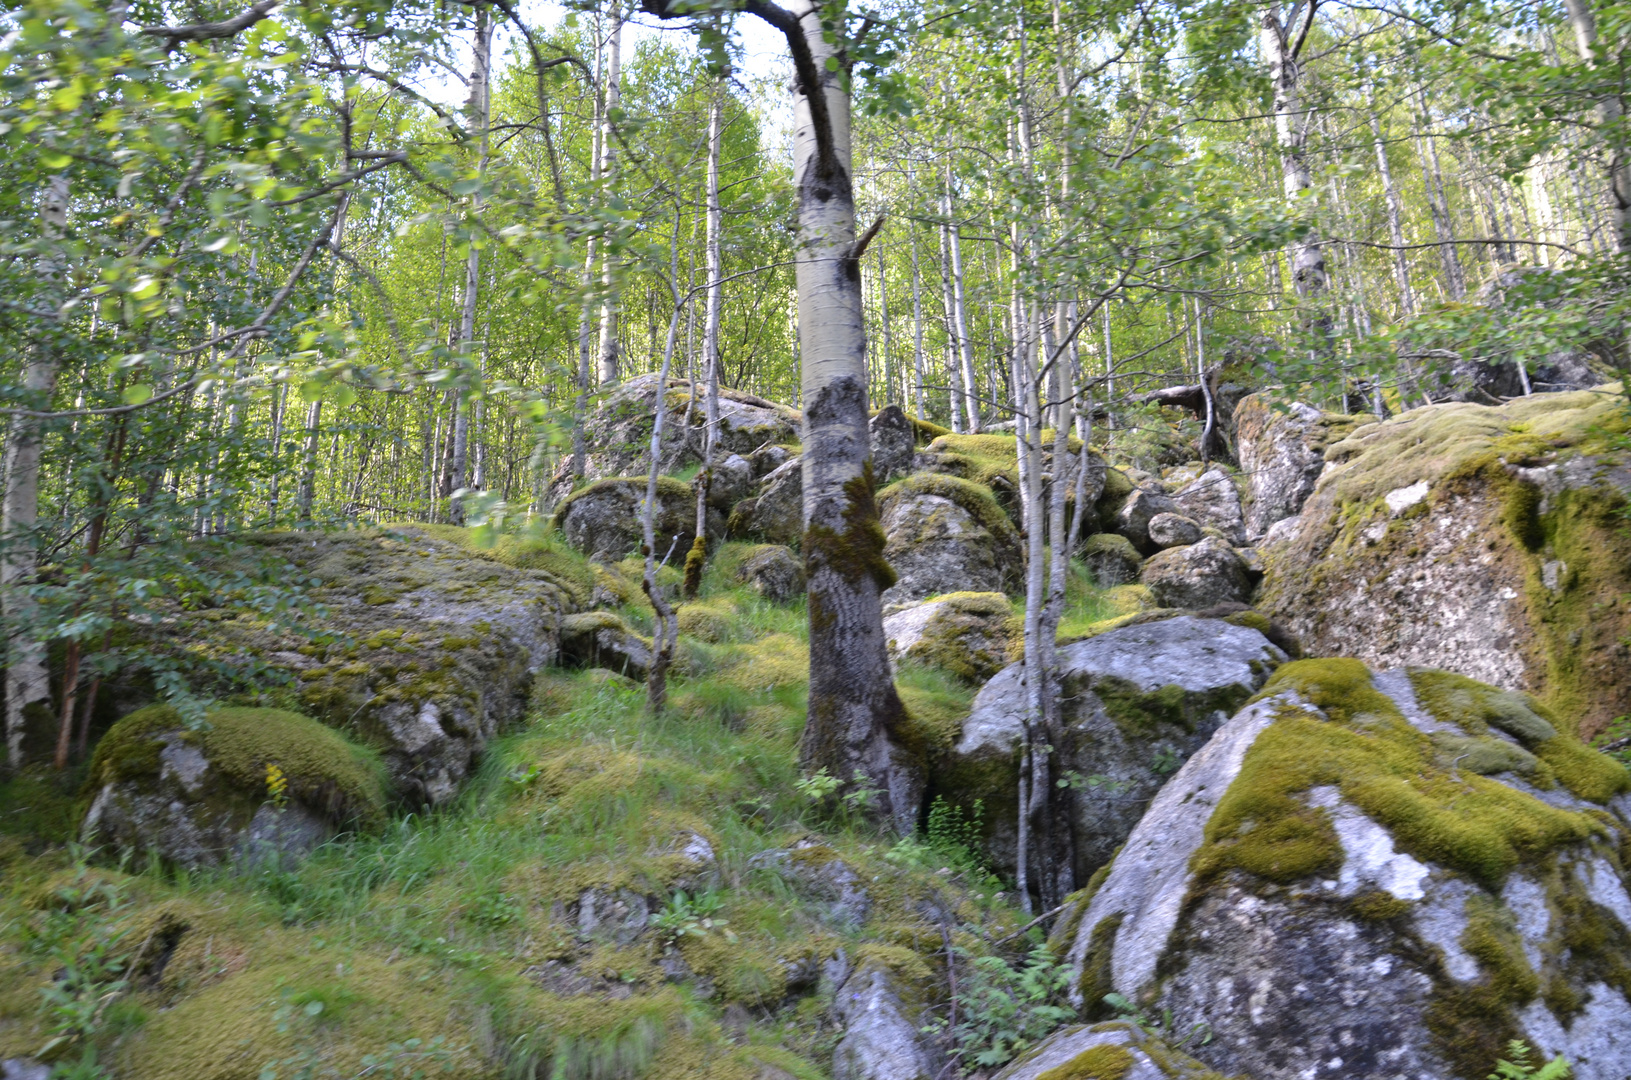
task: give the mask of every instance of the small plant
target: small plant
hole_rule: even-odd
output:
[[[1163,1010],[1159,1020],[1151,1020],[1138,1006],[1119,993],[1104,995],[1103,1002],[1117,1012],[1117,1018],[1136,1025],[1151,1035],[1162,1039],[1179,1050],[1191,1045],[1201,1046],[1211,1041],[1212,1033],[1210,1026],[1204,1022],[1196,1023],[1180,1034],[1171,1009]]]
[[[59,1063],[58,1071],[88,1080],[106,1075],[98,1063],[98,1038],[108,1026],[110,1011],[129,989],[131,969],[141,960],[132,961],[127,929],[119,925],[118,917],[130,905],[120,884],[102,879],[80,861],[75,878],[54,890],[50,908],[32,930],[31,949],[47,958],[57,975],[42,991],[42,1012],[49,1038],[34,1056]],[[78,1060],[70,1064],[63,1060],[77,1050]]]
[[[1174,747],[1163,745],[1157,748],[1151,762],[1151,770],[1158,775],[1165,776],[1175,772],[1183,763],[1183,759]]]
[[[809,802],[818,804],[824,802],[836,792],[841,785],[841,781],[831,775],[824,766],[816,772],[795,782],[795,788],[801,796]]]
[[[280,767],[275,763],[268,763],[266,767],[266,783],[268,795],[268,802],[277,810],[284,810],[288,803],[288,778]]]
[[[506,781],[513,789],[522,790],[529,789],[541,774],[543,769],[535,763],[524,770],[515,770],[506,776]]]
[[[487,894],[477,898],[465,909],[465,916],[469,921],[492,928],[499,928],[515,922],[522,915],[522,907],[515,897],[507,894]]]
[[[1103,774],[1096,774],[1085,776],[1076,770],[1066,770],[1056,784],[1060,788],[1070,788],[1077,791],[1088,791],[1114,798],[1124,795],[1134,784],[1129,780],[1118,780]]]
[[[650,918],[650,924],[668,945],[687,935],[702,938],[716,930],[721,931],[727,940],[734,942],[737,936],[728,929],[728,921],[716,915],[723,905],[720,897],[713,893],[702,893],[692,896],[683,890],[678,890],[664,909]]]
[[[1487,1080],[1567,1080],[1572,1074],[1571,1067],[1566,1059],[1560,1056],[1540,1065],[1530,1065],[1530,1058],[1533,1051],[1523,1040],[1514,1040],[1507,1045],[1508,1059],[1499,1060]]]
[[[985,1068],[1001,1066],[1075,1016],[1075,1011],[1060,1003],[1069,981],[1069,967],[1059,964],[1044,944],[1033,948],[1018,968],[998,956],[974,957],[958,983],[958,1020],[952,1036],[959,1059]],[[957,954],[968,957],[962,949]]]

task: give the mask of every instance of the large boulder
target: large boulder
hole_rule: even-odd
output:
[[[473,552],[458,542],[464,530],[407,527],[381,531],[279,533],[249,537],[249,557],[278,561],[288,575],[308,580],[310,598],[322,606],[323,639],[311,641],[254,616],[226,617],[217,609],[177,613],[174,619],[146,628],[154,649],[196,652],[204,648],[216,670],[254,670],[261,686],[287,683],[300,711],[344,732],[383,755],[394,796],[411,804],[440,803],[451,797],[497,732],[522,718],[537,673],[558,660],[558,619],[587,600],[592,585],[578,558],[546,549],[505,563],[502,551]],[[203,687],[224,696],[238,686]]]
[[[880,485],[912,471],[916,442],[916,431],[911,421],[897,404],[889,404],[869,420],[870,445],[875,483]]]
[[[1112,530],[1125,538],[1144,554],[1152,554],[1160,548],[1150,537],[1149,526],[1152,519],[1161,514],[1181,514],[1180,507],[1173,498],[1160,491],[1138,488],[1132,491],[1116,512]]]
[[[560,622],[561,662],[577,666],[605,669],[640,682],[646,679],[652,661],[651,642],[635,633],[614,613],[603,610],[564,616]]]
[[[708,505],[727,514],[735,504],[752,493],[756,480],[752,463],[746,458],[734,452],[717,456],[713,466],[713,474],[708,493]]]
[[[1381,423],[1363,425],[1327,451],[1327,471],[1301,515],[1277,530],[1283,539],[1264,551],[1266,571],[1258,605],[1290,628],[1314,655],[1352,655],[1378,666],[1413,664],[1451,667],[1483,681],[1535,693],[1553,707],[1579,719],[1581,734],[1591,736],[1631,709],[1631,603],[1631,542],[1622,517],[1631,481],[1626,455],[1600,434],[1624,417],[1624,397],[1606,387],[1598,391],[1528,397],[1498,407],[1450,404],[1417,409]]]
[[[641,473],[649,466],[650,443],[657,405],[658,376],[654,373],[635,377],[618,384],[587,416],[584,425],[586,448],[585,476],[591,480]],[[802,418],[795,409],[746,393],[721,386],[716,447],[720,452],[748,455],[766,444],[797,443]],[[696,406],[688,410],[690,386],[686,380],[670,378],[667,385],[667,418],[662,444],[661,472],[671,473],[702,460],[705,438],[704,388],[699,385]],[[569,456],[551,481],[551,497],[557,501],[570,495],[574,483]]]
[[[1192,519],[1175,513],[1164,513],[1156,515],[1149,520],[1148,533],[1152,544],[1161,549],[1191,545],[1199,542],[1203,535],[1200,525]]]
[[[1140,573],[1140,582],[1148,587],[1159,606],[1197,610],[1225,603],[1244,603],[1251,598],[1252,582],[1247,565],[1229,544],[1212,535],[1196,543],[1164,550],[1144,561]]]
[[[1143,559],[1139,552],[1125,537],[1114,533],[1097,533],[1086,538],[1081,545],[1080,557],[1100,588],[1108,589],[1137,582]]]
[[[803,564],[791,549],[783,545],[763,544],[754,546],[745,554],[736,570],[736,581],[748,585],[761,597],[774,603],[783,603],[791,600],[805,591],[806,584]]]
[[[554,522],[571,545],[598,562],[616,562],[638,550],[643,541],[643,515],[648,479],[644,477],[615,477],[599,481],[569,496],[557,506]],[[654,530],[658,559],[671,550],[683,553],[689,550],[695,536],[695,497],[691,486],[669,477],[658,478]],[[723,517],[715,510],[709,510],[708,533],[716,538],[723,535]]]
[[[919,1023],[914,1021],[903,999],[899,976],[876,959],[864,959],[835,988],[833,1012],[844,1033],[833,1051],[832,1077],[836,1080],[933,1080],[938,1071],[925,1046]]]
[[[885,617],[882,625],[892,660],[906,659],[946,670],[973,683],[983,683],[1009,664],[1014,637],[1012,604],[1003,593],[962,592],[945,595],[905,607]]]
[[[1214,1038],[1192,1052],[1216,1069],[1264,1080],[1483,1078],[1513,1038],[1570,1060],[1577,1080],[1621,1080],[1631,1073],[1630,1004],[1624,964],[1631,944],[1631,905],[1620,855],[1631,840],[1631,777],[1618,763],[1585,747],[1538,701],[1440,671],[1396,668],[1375,675],[1357,660],[1307,660],[1282,666],[1258,700],[1230,718],[1161,790],[1101,881],[1062,916],[1055,935],[1071,966],[1071,999],[1091,1015],[1113,991],[1150,1013],[1207,1023]]]
[[[1018,452],[1015,435],[994,433],[989,430],[983,434],[941,434],[914,458],[915,467],[920,471],[955,476],[978,484],[991,490],[1002,506],[1012,514],[1018,514]],[[1053,462],[1053,432],[1047,429],[1043,434],[1043,464],[1044,500],[1050,499],[1055,476],[1062,477],[1072,501],[1075,497],[1082,446],[1074,437],[1070,437],[1070,456],[1063,470],[1055,470]],[[1106,494],[1110,471],[1103,457],[1089,448],[1087,455],[1087,473],[1083,478],[1085,501],[1097,504]]]
[[[883,556],[896,573],[897,583],[883,592],[884,605],[905,603],[948,592],[1007,592],[1019,587],[1021,552],[1018,533],[987,488],[951,476],[918,473],[883,490],[878,497],[881,524],[887,538]]]
[[[1177,490],[1173,497],[1182,514],[1204,526],[1216,529],[1233,545],[1244,545],[1248,540],[1241,497],[1233,479],[1221,469],[1211,468]]]
[[[770,543],[796,547],[802,543],[803,531],[802,457],[793,455],[762,478],[757,497],[742,501],[733,509],[729,525],[732,537],[753,537]]]
[[[1326,447],[1344,437],[1361,423],[1375,419],[1368,415],[1348,415],[1324,412],[1300,401],[1281,408],[1258,393],[1243,397],[1234,414],[1241,470],[1248,479],[1249,497],[1245,510],[1245,526],[1249,539],[1261,537],[1277,522],[1297,514],[1314,489],[1324,465]]]
[[[97,745],[87,785],[96,793],[80,829],[83,843],[129,858],[155,857],[168,864],[190,868],[297,858],[344,829],[377,829],[385,822],[385,775],[378,758],[312,718],[274,709],[230,708],[213,710],[198,727],[190,727],[173,707],[158,705],[139,710],[117,722]]]
[[[1286,656],[1255,628],[1219,619],[1182,616],[1121,627],[1058,649],[1059,706],[1065,741],[1054,748],[1053,774],[1063,782],[1074,849],[1069,855],[1080,881],[1108,861],[1139,819],[1145,805],[1166,780],[1256,690]],[[932,789],[962,804],[985,801],[989,853],[997,867],[1012,868],[1015,859],[1016,751],[1029,710],[1023,664],[1011,665],[987,683],[976,697],[954,750],[931,781]]]

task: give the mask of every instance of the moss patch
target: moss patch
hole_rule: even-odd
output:
[[[878,495],[878,504],[885,513],[894,500],[914,495],[933,495],[952,502],[970,514],[978,523],[999,540],[1018,544],[1018,533],[988,487],[958,477],[929,473],[917,473],[884,488]]]
[[[1062,1065],[1049,1069],[1039,1075],[1036,1080],[1122,1080],[1133,1067],[1134,1059],[1129,1051],[1118,1045],[1103,1044],[1088,1049]]]
[[[1302,660],[1285,665],[1270,679],[1261,697],[1289,691],[1323,711],[1323,718],[1287,702],[1247,753],[1240,773],[1214,811],[1192,865],[1205,876],[1234,867],[1273,881],[1287,882],[1335,868],[1342,850],[1325,813],[1307,805],[1303,794],[1316,786],[1336,785],[1344,797],[1389,830],[1402,849],[1423,860],[1456,869],[1496,887],[1519,862],[1539,860],[1561,845],[1581,841],[1603,830],[1590,816],[1556,809],[1501,783],[1440,765],[1432,741],[1409,724],[1386,696],[1372,686],[1368,669],[1357,660]]]
[[[385,823],[384,773],[376,757],[335,731],[307,717],[274,709],[238,708],[216,709],[207,715],[208,728],[195,732],[188,731],[178,712],[160,704],[137,711],[116,724],[99,743],[91,765],[90,782],[95,785],[156,777],[165,736],[194,742],[211,765],[252,808],[266,801],[267,767],[275,764],[287,778],[290,797],[338,822],[372,830]]]

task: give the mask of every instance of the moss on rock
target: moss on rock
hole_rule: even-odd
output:
[[[1132,1069],[1134,1061],[1131,1053],[1123,1047],[1110,1044],[1101,1045],[1090,1048],[1064,1064],[1047,1070],[1038,1076],[1036,1080],[1122,1080]]]

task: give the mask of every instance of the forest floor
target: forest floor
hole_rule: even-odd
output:
[[[724,546],[690,610],[668,712],[649,715],[643,687],[605,671],[548,670],[539,677],[525,724],[496,740],[457,803],[434,813],[403,813],[379,835],[340,837],[301,863],[186,873],[157,866],[116,868],[73,842],[86,797],[80,772],[23,775],[0,787],[0,1057],[54,1056],[59,1076],[191,1080],[440,1075],[610,1080],[638,1075],[766,1079],[822,1077],[840,1035],[831,995],[847,973],[869,967],[888,972],[910,1015],[968,1070],[1000,1064],[1065,1018],[1054,1005],[1063,977],[1023,915],[974,852],[979,822],[937,812],[917,838],[887,838],[870,825],[863,806],[833,798],[830,785],[801,776],[796,760],[808,685],[804,604],[771,605],[728,577],[733,545]],[[903,666],[897,682],[915,717],[953,726],[966,714],[973,689],[937,669]],[[1102,595],[1076,580],[1067,622],[1087,624],[1109,613]],[[650,609],[628,605],[619,614],[649,634]],[[960,976],[955,1015],[946,988],[948,958]]]

